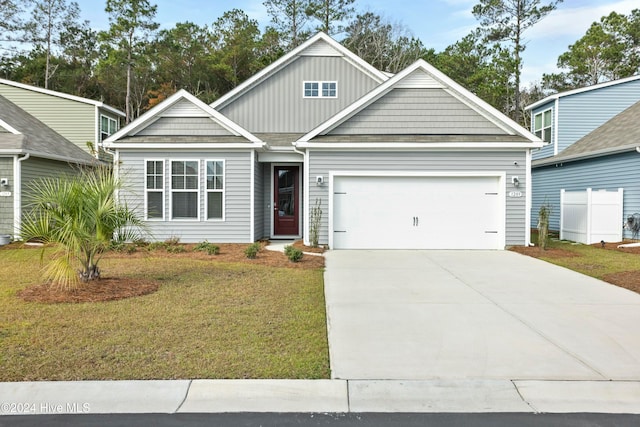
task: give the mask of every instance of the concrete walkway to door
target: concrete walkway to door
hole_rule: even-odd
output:
[[[542,261],[507,251],[332,251],[327,254],[325,281],[329,329],[330,357],[333,377],[345,379],[525,379],[550,380],[640,380],[640,295]]]

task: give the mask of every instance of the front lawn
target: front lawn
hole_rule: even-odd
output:
[[[512,247],[514,251],[539,258],[546,261],[608,282],[640,293],[640,247],[630,248],[618,248],[619,243],[607,243],[604,247],[600,244],[587,245],[555,239],[551,239],[547,250],[542,250],[538,247]],[[537,235],[533,233],[532,240],[537,242]]]
[[[119,254],[108,255],[101,263],[104,276],[152,280],[161,283],[158,291],[148,295],[108,302],[47,304],[24,301],[16,295],[22,289],[40,283],[40,249],[1,249],[2,271],[0,283],[0,381],[57,380],[229,378],[329,378],[329,368],[322,268],[275,267],[261,263],[260,259],[232,262],[211,256],[152,252],[130,256]]]

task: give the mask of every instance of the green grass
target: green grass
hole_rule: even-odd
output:
[[[604,249],[597,245],[593,246],[554,239],[550,239],[548,249],[559,249],[570,252],[575,256],[560,256],[554,255],[551,251],[547,256],[543,250],[540,259],[602,280],[606,275],[616,273],[632,271],[637,271],[640,275],[640,255],[632,253],[626,253],[619,251]],[[532,241],[537,242],[537,234],[532,235]]]
[[[51,380],[219,378],[329,378],[329,368],[322,270],[272,268],[241,263],[235,264],[185,258],[155,257],[103,259],[102,270],[112,277],[138,277],[153,278],[161,283],[159,291],[146,296],[102,303],[60,304],[27,303],[17,297],[15,293],[29,285],[41,283],[39,268],[40,250],[0,250],[3,266],[0,284],[0,381]]]

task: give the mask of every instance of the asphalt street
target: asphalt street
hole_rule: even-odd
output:
[[[539,427],[635,427],[640,425],[640,415],[614,414],[586,414],[582,413],[564,414],[492,413],[480,414],[456,414],[438,413],[434,414],[380,413],[321,414],[299,413],[280,414],[274,413],[236,413],[232,414],[125,414],[79,415],[9,416],[0,417],[0,427],[8,426],[27,427],[37,426],[60,427],[66,426],[111,427],[149,425],[160,427],[182,426],[187,427],[213,426],[218,427],[267,427],[324,426],[350,427],[355,426],[388,427],[411,427],[415,426],[428,427]]]

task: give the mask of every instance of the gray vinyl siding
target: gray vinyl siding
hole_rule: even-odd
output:
[[[309,150],[309,202],[312,206],[319,197],[321,202],[322,216],[319,244],[328,244],[328,219],[329,185],[319,186],[315,185],[315,177],[321,175],[328,179],[330,171],[396,171],[400,172],[415,171],[426,172],[445,171],[449,172],[494,171],[506,173],[506,193],[513,189],[511,183],[511,176],[518,176],[521,183],[519,190],[523,193],[523,197],[515,198],[506,197],[506,220],[505,229],[507,246],[525,245],[526,215],[526,172],[524,166],[527,154],[524,150],[502,151],[466,151],[446,152],[442,151],[400,152],[334,152],[315,150]],[[473,206],[469,206],[469,220],[473,222]]]
[[[335,135],[374,134],[420,134],[443,135],[468,134],[480,135],[497,134],[505,135],[504,131],[443,89],[411,89],[407,88],[393,90],[329,133]]]
[[[554,130],[556,125],[555,120],[555,102],[551,101],[531,111],[531,120],[530,129],[531,133],[534,133],[534,119],[536,114],[541,113],[547,110],[551,109],[551,119],[552,123],[551,134],[551,143],[547,144],[541,148],[533,151],[532,154],[532,158],[534,160],[553,156],[555,148],[555,134]]]
[[[206,240],[213,243],[245,243],[253,241],[254,236],[250,236],[250,221],[251,186],[250,177],[252,168],[250,151],[237,151],[217,152],[197,151],[189,152],[184,150],[178,153],[165,151],[127,151],[120,151],[120,173],[126,183],[126,190],[121,191],[121,200],[133,208],[144,218],[144,206],[145,160],[165,160],[164,178],[165,190],[164,204],[165,220],[151,220],[145,221],[147,228],[147,239],[153,241],[161,241],[177,236],[183,243],[194,243]],[[200,160],[200,190],[199,194],[200,220],[171,220],[170,202],[171,198],[170,177],[171,160]],[[225,220],[206,220],[206,213],[203,168],[205,160],[225,160],[225,166]]]
[[[183,136],[226,136],[232,134],[227,130],[209,118],[203,117],[163,117],[150,125],[135,135],[144,136],[174,136],[178,135]]]
[[[9,234],[13,235],[14,205],[14,197],[13,197],[15,190],[14,183],[13,168],[14,157],[0,157],[0,178],[7,178],[9,181],[9,187],[0,187],[0,191],[5,192],[11,192],[11,196],[7,197],[4,196],[0,197],[0,234]]]
[[[31,157],[21,163],[22,182],[22,208],[26,213],[32,201],[32,185],[42,178],[54,178],[78,173],[78,166],[63,162]]]
[[[623,218],[620,218],[620,225],[631,214],[640,212],[640,176],[637,172],[640,168],[640,155],[634,152],[625,153],[576,162],[565,163],[557,167],[552,165],[532,169],[532,184],[533,182],[531,228],[537,227],[539,208],[544,203],[549,203],[552,208],[550,219],[550,230],[559,231],[560,225],[560,190],[584,190],[589,187],[594,190],[616,190],[620,187],[624,189],[623,199],[624,207]],[[632,234],[625,230],[624,236],[630,238]]]
[[[72,142],[85,151],[90,152],[87,146],[88,141],[95,143],[98,123],[96,123],[96,107],[93,105],[11,86],[0,84],[0,94],[8,99]],[[111,117],[110,113],[102,113]]]
[[[275,73],[231,103],[221,108],[220,111],[229,118],[251,132],[258,133],[263,132],[306,133],[355,101],[377,86],[376,82],[342,57],[299,57],[292,63]],[[338,85],[338,98],[303,98],[303,81],[336,81]]]
[[[266,167],[264,163],[260,163],[259,164],[256,153],[254,165],[254,193],[255,201],[254,222],[255,220],[254,229],[254,239],[256,241],[269,236],[269,232],[265,233],[265,221],[264,212],[270,211],[266,207],[264,189],[265,185],[264,174],[264,170]]]
[[[265,237],[271,237],[272,219],[271,215],[272,209],[272,186],[271,163],[263,163],[262,178],[263,176],[263,186],[262,190],[263,198],[262,212],[263,222],[263,233]]]

